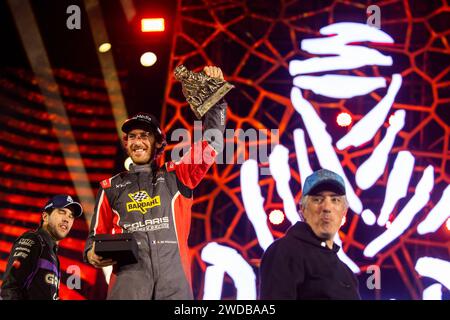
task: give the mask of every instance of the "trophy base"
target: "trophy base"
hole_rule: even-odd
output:
[[[222,98],[235,86],[227,82],[225,82],[219,89],[204,102],[201,106],[196,109],[195,109],[191,107],[192,110],[198,119],[201,119],[206,112],[212,107]]]
[[[133,234],[129,233],[123,234],[98,234],[94,237],[95,245],[95,253],[100,256],[104,258],[111,259],[117,262],[119,266],[122,265],[137,263],[138,259],[138,246]]]

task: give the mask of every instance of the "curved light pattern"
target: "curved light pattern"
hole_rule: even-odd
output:
[[[414,166],[415,159],[409,151],[400,151],[397,156],[393,168],[390,173],[387,182],[385,198],[377,222],[379,226],[383,226],[387,223],[389,216],[393,210],[398,200],[406,196],[408,186],[410,181]]]
[[[389,125],[393,125],[391,124],[396,121],[395,118],[395,114],[393,114],[389,116],[388,121]]]
[[[450,289],[450,262],[441,259],[429,257],[422,257],[417,260],[415,267],[415,270],[422,276],[431,278],[439,282],[449,289]]]
[[[346,192],[350,207],[355,213],[359,214],[362,210],[362,205],[361,201],[356,194],[353,188],[347,178],[341,165],[338,157],[333,148],[331,135],[326,131],[326,124],[322,121],[310,102],[303,98],[300,88],[293,87],[291,91],[291,101],[296,111],[301,115],[309,136],[313,145],[320,163],[321,167],[334,171],[343,177],[346,187]]]
[[[392,121],[392,123],[388,128],[385,136],[381,142],[370,156],[358,169],[355,176],[356,183],[361,189],[365,190],[371,187],[379,178],[383,174],[388,158],[388,157],[398,133],[403,127],[405,123],[405,110],[399,110],[395,112],[395,117]]]
[[[324,75],[322,76],[299,76],[294,79],[294,85],[303,89],[307,89],[311,90],[316,94],[339,99],[346,98],[350,98],[357,96],[365,95],[375,90],[386,86],[386,80],[382,77],[365,77],[341,75]]]
[[[285,217],[284,213],[280,210],[276,209],[276,210],[271,211],[269,215],[269,220],[272,224],[277,225],[281,224],[284,221]]]
[[[355,274],[360,272],[360,269],[356,263],[347,256],[349,255],[346,254],[342,248],[342,240],[340,239],[339,232],[335,235],[334,241],[337,245],[341,247],[337,254],[340,260],[346,264],[352,271]]]
[[[341,150],[351,146],[357,147],[367,142],[372,139],[383,124],[384,123],[402,83],[402,78],[400,74],[394,74],[392,77],[392,81],[388,89],[387,93],[380,102],[367,113],[361,120],[356,123],[349,132],[336,143],[336,147]]]
[[[305,139],[305,135],[303,129],[294,129],[294,143],[296,154],[297,161],[300,175],[302,188],[303,188],[306,178],[313,173],[309,160]]]
[[[246,262],[238,252],[234,249],[211,242],[204,247],[201,253],[202,260],[213,265],[223,269],[233,280],[237,291],[237,300],[256,300],[256,277],[254,272],[250,265]],[[211,281],[223,283],[222,279],[209,280]],[[220,277],[220,272],[216,272],[211,275]]]
[[[369,209],[365,209],[361,214],[361,216],[363,220],[366,225],[370,225],[370,226],[374,225],[376,221],[376,217],[374,213]]]
[[[36,77],[38,86],[43,98],[43,102],[49,115],[50,120],[64,158],[65,163],[75,187],[76,193],[84,209],[84,216],[89,225],[94,208],[95,198],[90,185],[88,175],[80,151],[79,147],[73,132],[69,117],[62,98],[62,93],[58,90],[51,92],[48,88],[58,88],[57,80],[52,72],[46,72],[51,69],[51,65],[43,39],[39,31],[35,17],[31,8],[31,4],[27,2],[19,2],[9,1],[9,5],[21,40],[31,67]]]
[[[358,68],[367,65],[377,65],[388,66],[392,65],[393,61],[391,57],[383,55],[378,50],[356,45],[347,46],[348,43],[369,41],[379,43],[394,43],[393,39],[387,34],[380,30],[358,23],[343,22],[341,23],[335,23],[320,29],[321,35],[330,35],[330,37],[315,39],[309,39],[301,41],[301,49],[310,53],[319,54],[332,54],[337,56],[318,58],[312,58],[301,61],[296,60],[289,63],[289,71],[291,75],[310,73],[334,70],[348,70]]]
[[[338,114],[336,121],[338,125],[342,127],[346,127],[350,125],[352,122],[352,118],[350,114],[346,112],[342,112]]]
[[[423,290],[422,299],[425,300],[442,300],[442,285],[437,283],[430,286]]]
[[[272,175],[276,183],[276,189],[279,195],[282,199],[286,216],[291,223],[294,224],[300,220],[292,193],[289,184],[291,177],[289,163],[288,164],[289,156],[289,150],[285,147],[281,145],[277,145],[272,152],[269,157],[269,161],[270,169]]]
[[[442,197],[438,202],[428,214],[424,221],[423,221],[418,225],[417,230],[419,234],[424,234],[434,232],[436,232],[441,225],[445,223],[450,216],[450,186],[447,186],[443,193]]]
[[[434,169],[432,166],[428,166],[425,170],[422,177],[416,187],[414,195],[391,224],[390,228],[378,237],[368,244],[364,251],[364,255],[368,257],[372,257],[402,234],[408,228],[416,214],[426,205],[430,197],[430,193],[434,185]]]
[[[203,300],[220,300],[222,293],[223,279],[226,271],[222,268],[217,266],[207,266],[205,273],[205,278],[203,292]]]
[[[267,225],[267,215],[264,209],[264,199],[261,194],[261,189],[258,182],[258,165],[256,161],[251,159],[244,162],[241,168],[241,180],[240,182],[242,190],[242,198],[245,210],[248,218],[252,224],[255,230],[259,245],[265,250],[274,240],[273,236]]]

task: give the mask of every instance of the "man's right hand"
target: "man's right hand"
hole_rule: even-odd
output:
[[[116,264],[118,262],[111,260],[113,259],[103,259],[102,257],[95,254],[95,243],[94,241],[92,248],[88,251],[87,256],[88,262],[97,268],[101,268]]]

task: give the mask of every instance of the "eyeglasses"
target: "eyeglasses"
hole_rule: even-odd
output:
[[[144,141],[148,141],[150,138],[150,137],[152,134],[148,132],[144,132],[139,134],[134,134],[132,133],[127,135],[128,140],[133,141],[134,141],[140,138],[140,139]]]

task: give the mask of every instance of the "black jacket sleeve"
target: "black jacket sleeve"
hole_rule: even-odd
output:
[[[19,300],[26,299],[27,283],[33,279],[33,274],[36,270],[38,261],[40,257],[42,249],[42,245],[38,237],[35,233],[26,233],[16,240],[14,244],[8,260],[7,266],[2,285],[0,295],[5,300]]]
[[[206,139],[211,146],[219,153],[223,150],[223,134],[225,130],[226,114],[227,108],[227,104],[224,99],[222,99],[218,102],[205,114],[203,127],[205,134]],[[208,130],[212,130],[209,132],[212,134],[208,134]],[[214,138],[211,137],[214,136]]]
[[[222,99],[213,106],[204,116],[203,121],[204,139],[195,143],[180,161],[167,164],[167,171],[175,170],[177,178],[182,185],[191,190],[197,186],[204,177],[209,169],[213,164],[217,156],[223,149],[223,133],[225,129],[226,111],[226,102]]]
[[[276,240],[272,245],[268,247],[262,258],[260,269],[260,300],[293,300],[297,299],[297,289],[305,277],[303,267],[284,244]]]

